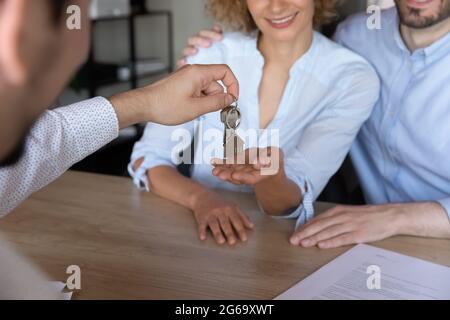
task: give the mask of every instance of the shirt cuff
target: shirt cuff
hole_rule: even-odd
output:
[[[128,166],[128,172],[132,178],[135,185],[141,190],[149,192],[150,190],[150,186],[148,181],[147,172],[151,169],[160,166],[167,166],[174,167],[174,164],[168,161],[151,156],[139,155],[139,153],[135,153],[132,157],[131,161]],[[133,169],[135,162],[144,156],[144,160],[140,167],[136,170]]]
[[[446,211],[447,214],[450,220],[450,198],[445,198],[447,199],[439,200],[438,202]]]
[[[307,222],[311,220],[314,216],[314,194],[312,186],[310,182],[305,178],[301,178],[294,174],[287,164],[285,168],[288,178],[296,183],[300,189],[303,197],[302,203],[295,209],[285,215],[277,216],[274,218],[281,219],[297,219],[296,225],[296,229]]]

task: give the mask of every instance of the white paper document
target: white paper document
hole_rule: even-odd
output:
[[[358,245],[317,271],[307,278],[276,298],[276,300],[313,300],[321,299],[346,300],[350,299],[365,300],[388,300],[392,299],[413,300],[445,300],[450,299],[450,268],[393,252],[366,245]]]
[[[65,287],[66,289],[66,284],[62,283],[64,282],[53,281],[51,283],[50,281],[50,286],[56,290],[57,292],[62,293],[63,300],[71,300],[73,292],[64,292]]]

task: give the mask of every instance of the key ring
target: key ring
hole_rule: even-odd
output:
[[[241,113],[238,107],[237,101],[236,97],[235,100],[231,105],[227,107],[225,121],[226,126],[234,130],[236,129],[240,126],[241,122]]]
[[[222,110],[220,115],[221,119],[221,122],[225,124],[226,129],[235,129],[239,127],[241,122],[241,113],[238,107],[237,103],[237,99],[235,98],[233,103],[226,107]]]
[[[227,126],[227,127],[232,129],[235,130],[241,125],[241,111],[236,107],[231,107],[231,108],[227,113],[225,123]]]

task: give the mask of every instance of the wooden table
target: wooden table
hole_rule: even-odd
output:
[[[34,195],[19,208],[0,222],[0,232],[23,254],[32,260],[55,280],[65,281],[68,276],[65,272],[68,265],[79,265],[82,272],[82,289],[75,297],[81,299],[272,299],[345,251],[350,247],[322,251],[316,248],[305,249],[289,246],[288,239],[294,227],[294,221],[277,220],[264,216],[258,209],[253,196],[241,194],[224,194],[238,203],[257,225],[247,244],[239,244],[234,247],[216,245],[212,239],[203,243],[198,240],[194,219],[189,211],[165,200],[137,190],[129,179],[81,173],[69,172],[48,187]],[[450,241],[407,237],[397,237],[374,244],[377,246],[445,265],[450,266]],[[321,212],[329,206],[318,203],[317,210]]]

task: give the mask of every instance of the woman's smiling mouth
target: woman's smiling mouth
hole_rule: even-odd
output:
[[[294,21],[298,14],[298,12],[289,16],[284,17],[275,19],[272,19],[266,18],[266,21],[273,27],[279,29],[283,29],[289,27]]]

